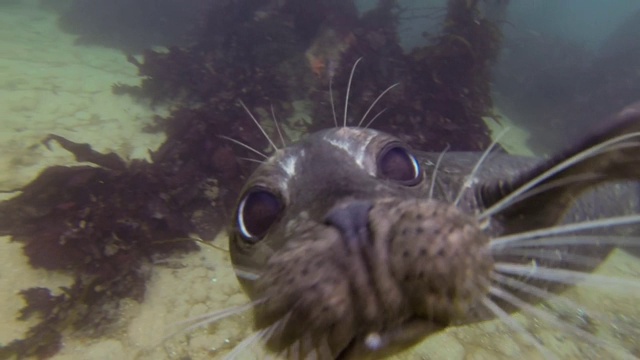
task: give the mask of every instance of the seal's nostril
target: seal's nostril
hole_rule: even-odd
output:
[[[342,235],[343,239],[351,243],[359,243],[365,240],[367,233],[369,212],[373,206],[372,201],[362,200],[356,200],[340,204],[331,209],[325,216],[325,223],[336,228]]]

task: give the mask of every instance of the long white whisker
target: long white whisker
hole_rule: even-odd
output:
[[[348,106],[349,96],[351,88],[352,81],[355,70],[358,64],[362,59],[362,57],[361,56],[354,64],[351,71],[348,83],[346,92],[345,101],[344,112],[343,127],[347,127]]]
[[[364,127],[365,129],[370,127],[373,122],[387,110],[387,108],[384,108],[375,115]]]
[[[547,260],[555,262],[562,262],[568,264],[592,266],[597,266],[601,261],[601,259],[558,251],[557,249],[539,249],[517,248],[500,249],[499,255],[507,255],[520,256],[532,259],[536,259]]]
[[[388,92],[395,87],[399,85],[399,83],[396,83],[390,86],[379,95],[370,106],[361,119],[357,126],[358,127],[360,127],[370,112],[380,99]]]
[[[280,330],[282,324],[284,324],[283,320],[287,319],[288,321],[288,317],[285,318],[278,321],[270,326],[266,328],[268,330],[266,332],[262,334],[260,341],[264,343],[268,342],[276,330]]]
[[[555,359],[555,356],[548,351],[539,341],[520,324],[513,318],[511,317],[494,302],[487,297],[482,298],[482,304],[500,319],[504,323],[531,344],[542,354],[545,359]]]
[[[503,285],[508,286],[515,289],[536,297],[544,301],[554,301],[559,302],[574,308],[580,308],[576,303],[565,297],[554,294],[536,286],[528,284],[508,276],[502,275],[493,271],[490,276],[492,280]]]
[[[496,282],[533,296],[537,297],[537,298],[550,304],[555,303],[565,306],[571,309],[580,309],[585,307],[573,301],[565,296],[559,295],[545,290],[541,288],[518,280],[509,276],[501,275],[495,272],[492,272],[491,279]],[[589,309],[589,316],[605,323],[609,319],[601,313],[592,309]]]
[[[628,247],[640,247],[640,237],[628,236],[592,235],[578,235],[574,236],[547,237],[542,239],[527,240],[508,243],[506,247],[500,247],[493,250],[494,253],[501,254],[504,249],[516,248],[539,247],[550,246],[548,247],[567,245],[594,246],[608,245]]]
[[[633,132],[627,134],[621,135],[592,147],[577,154],[565,160],[534,178],[517,189],[510,194],[483,211],[483,212],[476,217],[480,221],[489,217],[509,206],[514,198],[529,190],[548,178],[568,168],[585,159],[599,155],[610,150],[609,148],[615,145],[618,145],[625,140],[640,136],[640,132]]]
[[[279,149],[268,135],[264,129],[255,117],[247,107],[240,99],[239,102],[244,109],[246,111],[262,133],[273,148],[273,149],[277,151]]]
[[[262,164],[265,162],[260,160],[249,158],[241,157],[237,157],[238,160],[240,160],[252,162]]]
[[[272,117],[275,127],[280,139],[283,148],[286,147],[286,143],[284,139],[283,135],[279,126],[279,124],[275,115],[273,104],[270,105]]]
[[[211,313],[201,315],[175,323],[171,327],[181,327],[187,325],[184,329],[180,329],[173,331],[163,338],[166,340],[180,333],[186,333],[198,328],[212,324],[218,321],[234,315],[240,314],[253,308],[257,305],[265,301],[265,299],[261,299],[246,304],[225,309]]]
[[[432,199],[436,181],[437,173],[442,160],[445,154],[451,146],[448,144],[438,157],[432,175],[432,179],[430,184],[429,195],[428,199]]]
[[[276,337],[281,336],[281,333],[292,315],[292,311],[287,312],[283,317],[264,329],[265,330],[260,336],[259,341],[266,345],[268,345],[269,342],[274,335],[277,334]],[[268,356],[265,358],[282,359],[282,351],[278,354],[274,354],[273,356]],[[287,349],[282,350],[284,351]]]
[[[333,76],[329,77],[329,87],[330,103],[332,111],[333,116],[334,124],[337,129],[338,126],[337,117],[335,107],[333,96],[332,87],[332,82]]]
[[[244,351],[253,346],[257,342],[265,336],[263,335],[269,331],[270,327],[265,328],[253,333],[246,338],[235,346],[232,351],[227,354],[224,359],[227,360],[233,360]]]
[[[526,232],[498,237],[492,239],[489,245],[491,249],[505,246],[512,242],[518,242],[524,240],[528,240],[533,238],[549,236],[560,235],[576,231],[581,231],[600,228],[608,226],[619,226],[640,223],[640,214],[636,214],[602,219],[598,220],[593,220],[555,226]]]
[[[281,331],[281,329],[291,316],[291,311],[281,319],[271,325],[256,332],[252,334],[240,343],[235,346],[234,349],[224,358],[230,360],[236,358],[242,352],[254,346],[258,342],[262,342],[266,344],[276,331]]]
[[[488,156],[493,149],[498,143],[501,138],[509,131],[509,128],[505,128],[504,130],[499,133],[482,155],[477,162],[469,175],[465,179],[463,183],[453,204],[455,206],[457,206],[462,197],[465,192],[465,190],[471,186],[475,180],[476,173],[484,161]]]
[[[502,262],[494,263],[494,270],[501,273],[521,276],[543,280],[562,284],[575,285],[579,283],[586,286],[611,289],[623,289],[627,291],[630,289],[640,289],[640,281],[628,279],[594,274],[578,271],[537,266],[535,262],[527,265]]]
[[[519,309],[527,313],[540,318],[555,327],[571,332],[582,340],[589,343],[596,344],[601,347],[608,348],[615,348],[612,344],[602,340],[595,336],[575,326],[567,325],[565,322],[561,321],[555,316],[537,308],[501,288],[491,286],[488,291],[493,295],[509,303]]]
[[[265,158],[266,159],[268,159],[268,156],[252,147],[239,141],[229,137],[222,135],[218,135],[219,137],[232,142],[245,148]]]
[[[508,206],[512,206],[531,197],[545,192],[560,187],[585,181],[601,179],[606,177],[605,175],[596,173],[589,173],[585,174],[579,174],[556,180],[550,182],[530,190],[513,199]],[[482,221],[479,218],[478,221]]]

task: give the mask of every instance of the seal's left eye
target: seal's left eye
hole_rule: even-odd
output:
[[[409,186],[415,185],[420,181],[422,173],[418,162],[414,155],[409,152],[406,148],[397,144],[391,144],[382,150],[377,159],[378,175],[379,177],[396,181],[404,185]]]
[[[281,214],[283,207],[282,201],[273,193],[263,189],[256,189],[246,194],[239,204],[237,216],[237,223],[240,234],[244,240],[249,242],[254,243],[262,239],[266,234],[269,229]]]

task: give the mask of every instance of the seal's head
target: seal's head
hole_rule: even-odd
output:
[[[256,328],[266,331],[267,346],[277,353],[295,353],[299,359],[309,355],[332,358],[381,354],[402,347],[465,317],[488,290],[488,280],[493,264],[487,245],[489,240],[473,217],[464,214],[454,206],[428,197],[430,182],[409,146],[393,136],[372,130],[343,127],[326,130],[312,135],[296,145],[278,151],[257,169],[242,191],[230,232],[231,256],[243,286],[257,303],[255,310]]]

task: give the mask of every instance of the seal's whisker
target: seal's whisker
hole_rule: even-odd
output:
[[[594,267],[598,265],[602,260],[599,258],[591,257],[564,252],[554,248],[548,249],[508,248],[507,248],[499,251],[499,255],[509,255],[522,256],[532,260],[537,259],[550,261],[558,263],[561,262],[573,265],[584,265]]]
[[[251,118],[270,144],[273,148],[273,149],[277,151],[279,149],[268,135],[257,119],[255,117],[244,103],[240,99],[239,101],[240,105],[241,105]]]
[[[492,280],[506,286],[536,297],[541,300],[546,301],[549,303],[555,302],[574,309],[583,308],[584,306],[575,302],[564,296],[547,291],[540,287],[523,282],[509,276],[501,275],[495,272],[490,274]],[[589,308],[590,313],[589,317],[593,317],[599,320],[603,320],[604,317],[598,312],[595,312]]]
[[[269,342],[272,337],[277,336],[281,336],[281,334],[292,315],[291,311],[288,312],[288,313],[284,315],[281,319],[277,321],[268,327],[268,328],[272,329],[268,332],[263,340],[263,342]]]
[[[539,266],[534,262],[526,265],[513,263],[501,262],[494,263],[494,270],[500,273],[515,275],[549,281],[562,284],[573,285],[579,284],[592,287],[612,289],[619,289],[623,288],[625,291],[631,289],[640,289],[640,281],[624,278],[593,274],[586,272],[549,267]]]
[[[337,117],[336,113],[334,100],[333,97],[332,84],[333,76],[329,77],[329,98],[332,111],[333,118],[335,127],[337,128],[338,126]]]
[[[513,318],[488,297],[483,297],[481,301],[485,307],[505,324],[519,335],[526,341],[531,344],[542,354],[545,359],[555,359],[556,357],[552,354],[535,337]]]
[[[373,122],[387,110],[387,108],[384,108],[375,115],[364,127],[365,129],[369,127]]]
[[[273,104],[271,104],[270,107],[273,121],[280,140],[283,148],[287,146],[279,125],[278,121],[275,115]]]
[[[240,160],[252,162],[260,164],[264,164],[266,162],[259,160],[250,158],[242,157],[237,157],[238,160]]]
[[[598,173],[586,173],[584,174],[580,174],[569,176],[556,180],[550,182],[540,186],[532,189],[522,194],[515,198],[510,202],[508,206],[512,206],[531,197],[554,189],[573,184],[576,184],[583,181],[591,181],[606,178],[606,175]],[[480,216],[478,216],[478,221],[481,221]]]
[[[535,238],[566,234],[573,232],[595,229],[616,226],[635,224],[640,223],[640,214],[629,215],[593,220],[579,222],[556,226],[530,231],[502,236],[491,239],[489,246],[492,249],[507,246],[511,243]]]
[[[349,96],[351,88],[352,81],[355,70],[358,64],[362,59],[362,57],[361,57],[356,60],[356,61],[353,66],[349,77],[346,93],[345,99],[344,112],[343,127],[347,127],[348,108]]]
[[[280,331],[285,323],[288,321],[291,314],[290,312],[282,318],[271,325],[253,333],[248,337],[238,344],[232,350],[224,359],[234,359],[244,351],[250,349],[258,343],[264,343],[270,340],[274,333]]]
[[[264,334],[268,332],[270,328],[265,328],[258,331],[254,332],[238,344],[225,356],[224,360],[231,360],[236,359],[238,355],[245,351],[249,349],[254,345],[261,339],[263,338]]]
[[[503,249],[535,247],[572,245],[589,246],[594,246],[609,245],[627,247],[640,247],[640,237],[632,236],[616,236],[608,235],[604,236],[600,235],[577,235],[573,236],[554,236],[514,242],[510,242],[504,246],[497,247],[493,252],[502,253]]]
[[[261,156],[266,159],[270,158],[265,154],[246,144],[242,142],[232,138],[223,135],[219,135],[217,136],[221,138],[230,141],[247,149]]]
[[[435,186],[437,175],[438,170],[442,160],[447,151],[449,150],[450,146],[448,143],[447,145],[443,151],[439,155],[434,168],[430,185],[428,198],[431,199],[433,198],[433,194]]]
[[[501,138],[509,131],[509,128],[506,128],[498,134],[487,149],[483,153],[468,176],[466,176],[464,181],[453,203],[454,206],[458,206],[459,202],[464,194],[466,189],[470,188],[475,181],[475,177],[480,167],[485,160],[498,143]]]
[[[358,124],[357,123],[357,127],[361,127],[361,126],[368,115],[373,108],[384,95],[392,89],[399,85],[401,83],[395,83],[386,89],[374,100],[365,113]]]
[[[588,310],[588,317],[604,323],[610,323],[610,318],[599,311],[585,306],[574,301],[565,296],[556,294],[552,292],[547,291],[540,287],[526,283],[509,276],[501,275],[493,271],[490,275],[491,279],[495,282],[518,291],[535,297],[542,301],[544,301],[551,306],[554,304],[562,305],[570,309],[580,309],[579,312],[585,312],[585,309]]]
[[[558,317],[548,312],[535,307],[507,291],[501,288],[492,285],[489,289],[490,294],[505,301],[526,313],[537,317],[559,329],[563,329],[570,332],[583,341],[588,343],[597,345],[604,348],[614,349],[619,348],[614,345],[597,337],[578,327],[570,325],[565,322],[558,319]]]
[[[513,200],[522,194],[533,188],[541,182],[578,163],[586,159],[591,158],[604,153],[608,151],[615,150],[626,147],[633,147],[637,146],[635,142],[628,144],[623,144],[624,141],[636,137],[640,137],[640,132],[634,132],[618,136],[598,144],[576,154],[563,161],[524,184],[502,199],[480,213],[477,217],[479,221],[483,220],[499,212],[512,205]]]
[[[175,323],[171,327],[173,328],[187,326],[182,329],[175,330],[169,333],[163,340],[166,340],[180,333],[188,333],[195,329],[213,324],[214,323],[234,315],[242,313],[253,308],[257,305],[265,301],[265,299],[261,299],[242,305],[236,306],[213,312],[197,316]]]

